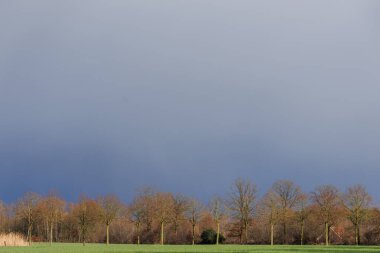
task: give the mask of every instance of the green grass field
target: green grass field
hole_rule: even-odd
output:
[[[0,253],[8,252],[13,253],[29,252],[32,253],[48,253],[52,252],[63,253],[104,253],[102,252],[117,253],[125,252],[134,253],[162,253],[166,252],[177,253],[217,253],[221,252],[232,253],[248,253],[252,252],[263,253],[278,252],[276,253],[287,252],[296,252],[300,253],[305,252],[329,252],[327,253],[359,252],[363,253],[368,252],[380,252],[380,247],[364,246],[333,246],[329,247],[319,246],[270,246],[252,245],[248,246],[240,245],[222,245],[218,246],[210,245],[190,245],[176,246],[172,245],[168,246],[154,245],[111,245],[108,247],[104,245],[96,244],[87,244],[85,247],[80,244],[67,244],[59,243],[52,246],[45,244],[36,244],[30,247],[0,247]]]

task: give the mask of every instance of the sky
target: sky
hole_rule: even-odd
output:
[[[222,0],[124,1],[77,0],[57,1],[44,0],[28,1],[0,1],[0,199],[10,202],[20,198],[27,190],[45,194],[52,190],[58,191],[64,198],[75,201],[80,193],[92,196],[115,192],[123,201],[130,201],[139,188],[151,186],[159,190],[185,194],[205,201],[215,194],[224,195],[230,191],[232,183],[239,177],[255,182],[261,195],[278,179],[294,180],[307,193],[322,184],[333,184],[343,190],[353,184],[363,184],[379,203],[378,183],[380,176],[380,2],[365,0],[304,1],[299,0],[226,1]]]

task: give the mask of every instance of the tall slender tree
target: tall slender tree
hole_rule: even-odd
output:
[[[279,204],[278,195],[271,190],[269,190],[265,195],[261,201],[262,211],[263,214],[266,218],[267,219],[270,226],[270,243],[273,247],[274,243],[274,228],[275,226],[278,222],[280,215],[280,208],[281,208]]]
[[[355,233],[355,245],[359,245],[361,240],[360,233],[360,227],[363,222],[368,216],[369,209],[372,199],[366,190],[362,185],[355,185],[348,188],[343,196],[343,200],[344,206],[348,212],[348,218],[352,223],[354,227]]]
[[[173,215],[173,207],[174,209],[173,201],[173,197],[170,193],[166,193],[158,192],[157,194],[156,192],[154,199],[156,208],[155,213],[157,218],[160,225],[160,242],[162,246],[164,244],[165,236],[165,225],[172,219]]]
[[[311,199],[319,208],[319,212],[322,218],[325,228],[325,245],[328,246],[329,244],[329,234],[330,228],[332,224],[335,213],[336,213],[340,203],[339,193],[338,189],[334,186],[330,185],[323,185],[317,187],[311,194]]]
[[[141,202],[140,199],[136,198],[138,199],[135,198],[129,209],[130,215],[130,219],[134,225],[135,229],[136,229],[137,241],[138,246],[140,243],[140,236],[141,225],[143,221],[144,209],[144,207]]]
[[[177,240],[178,238],[178,233],[179,225],[182,220],[184,220],[185,211],[186,211],[188,203],[188,199],[184,196],[180,194],[178,194],[174,196],[173,203],[173,214],[172,219],[174,230],[175,236]]]
[[[147,233],[151,232],[152,228],[152,226],[155,214],[155,206],[154,197],[156,193],[156,191],[151,188],[143,188],[139,193],[137,197],[137,201],[142,211],[141,216],[143,223],[145,226],[145,230]]]
[[[110,239],[109,229],[112,222],[117,218],[121,211],[123,206],[121,202],[117,196],[113,195],[107,195],[98,199],[98,203],[100,208],[100,216],[103,223],[105,224],[106,228],[106,244],[108,247]]]
[[[250,181],[245,181],[241,179],[237,179],[234,184],[228,200],[228,207],[231,212],[233,217],[238,220],[239,224],[239,231],[240,243],[244,242],[243,241],[243,233],[245,236],[245,243],[248,243],[248,228],[251,221],[252,221],[255,208],[255,205],[257,190],[256,186]]]
[[[97,222],[99,221],[100,215],[100,208],[98,204],[95,200],[90,199],[85,196],[81,196],[79,202],[74,206],[73,213],[77,220],[77,221],[79,228],[79,232],[83,246],[85,246],[88,234],[90,229],[94,227]]]
[[[215,221],[217,229],[216,234],[216,242],[217,246],[219,244],[220,232],[220,224],[222,219],[224,215],[224,204],[221,198],[219,197],[215,197],[211,200],[210,207],[211,214],[212,216],[214,221]]]
[[[299,197],[301,193],[300,188],[291,181],[287,180],[280,180],[276,182],[272,185],[273,193],[277,195],[277,198],[279,202],[281,214],[280,212],[283,229],[283,244],[288,244],[287,227],[288,220],[292,210],[299,200]]]
[[[305,222],[308,217],[310,214],[309,202],[309,198],[307,194],[302,193],[299,197],[299,201],[297,203],[295,207],[295,211],[296,218],[300,225],[300,244],[303,245],[304,243],[304,236]]]
[[[192,243],[194,246],[195,242],[195,228],[197,224],[198,224],[201,217],[201,213],[203,209],[203,206],[195,199],[193,198],[188,201],[188,205],[187,212],[186,211],[187,216],[192,228]]]
[[[27,226],[27,239],[30,246],[32,243],[32,234],[33,226],[38,217],[38,205],[41,199],[41,197],[38,193],[29,192],[24,195],[22,199],[19,200],[16,206],[16,212],[18,217],[22,220],[26,222]]]
[[[40,204],[41,210],[44,210],[42,215],[44,216],[47,222],[49,233],[49,240],[51,246],[53,242],[53,234],[54,224],[57,224],[58,222],[62,217],[66,204],[66,202],[55,194],[54,193],[50,193],[47,197],[41,199]]]
[[[7,220],[8,216],[8,210],[7,206],[4,202],[0,200],[0,233],[6,231],[6,224],[5,224]]]

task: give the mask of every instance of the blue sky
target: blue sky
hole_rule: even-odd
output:
[[[332,183],[343,189],[350,184],[363,183],[378,200],[378,179],[380,175],[380,119],[378,115],[380,87],[380,33],[378,28],[380,7],[379,1],[304,1],[298,0],[270,1],[209,1],[205,0],[183,1],[1,1],[0,9],[0,198],[11,202],[27,191],[47,192],[54,189],[67,199],[74,200],[81,192],[92,196],[113,192],[128,202],[139,187],[152,186],[165,191],[179,192],[205,200],[215,194],[225,194],[238,176],[252,180],[263,194],[276,179],[293,179],[307,192],[321,184]]]

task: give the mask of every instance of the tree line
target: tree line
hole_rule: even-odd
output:
[[[380,209],[373,204],[371,197],[363,185],[354,185],[340,192],[334,185],[322,185],[317,187],[310,193],[303,192],[299,186],[288,180],[278,180],[261,198],[254,183],[248,180],[237,179],[232,185],[230,191],[222,197],[216,196],[207,203],[201,203],[199,200],[182,195],[145,188],[138,192],[131,203],[124,203],[115,195],[107,195],[93,199],[83,195],[74,203],[67,202],[57,194],[51,193],[45,196],[30,192],[14,203],[6,204],[0,201],[0,232],[6,233],[15,232],[22,233],[30,244],[34,242],[79,242],[84,244],[88,242],[107,243],[127,243],[194,244],[203,243],[276,244],[366,244],[371,245],[380,244]]]

